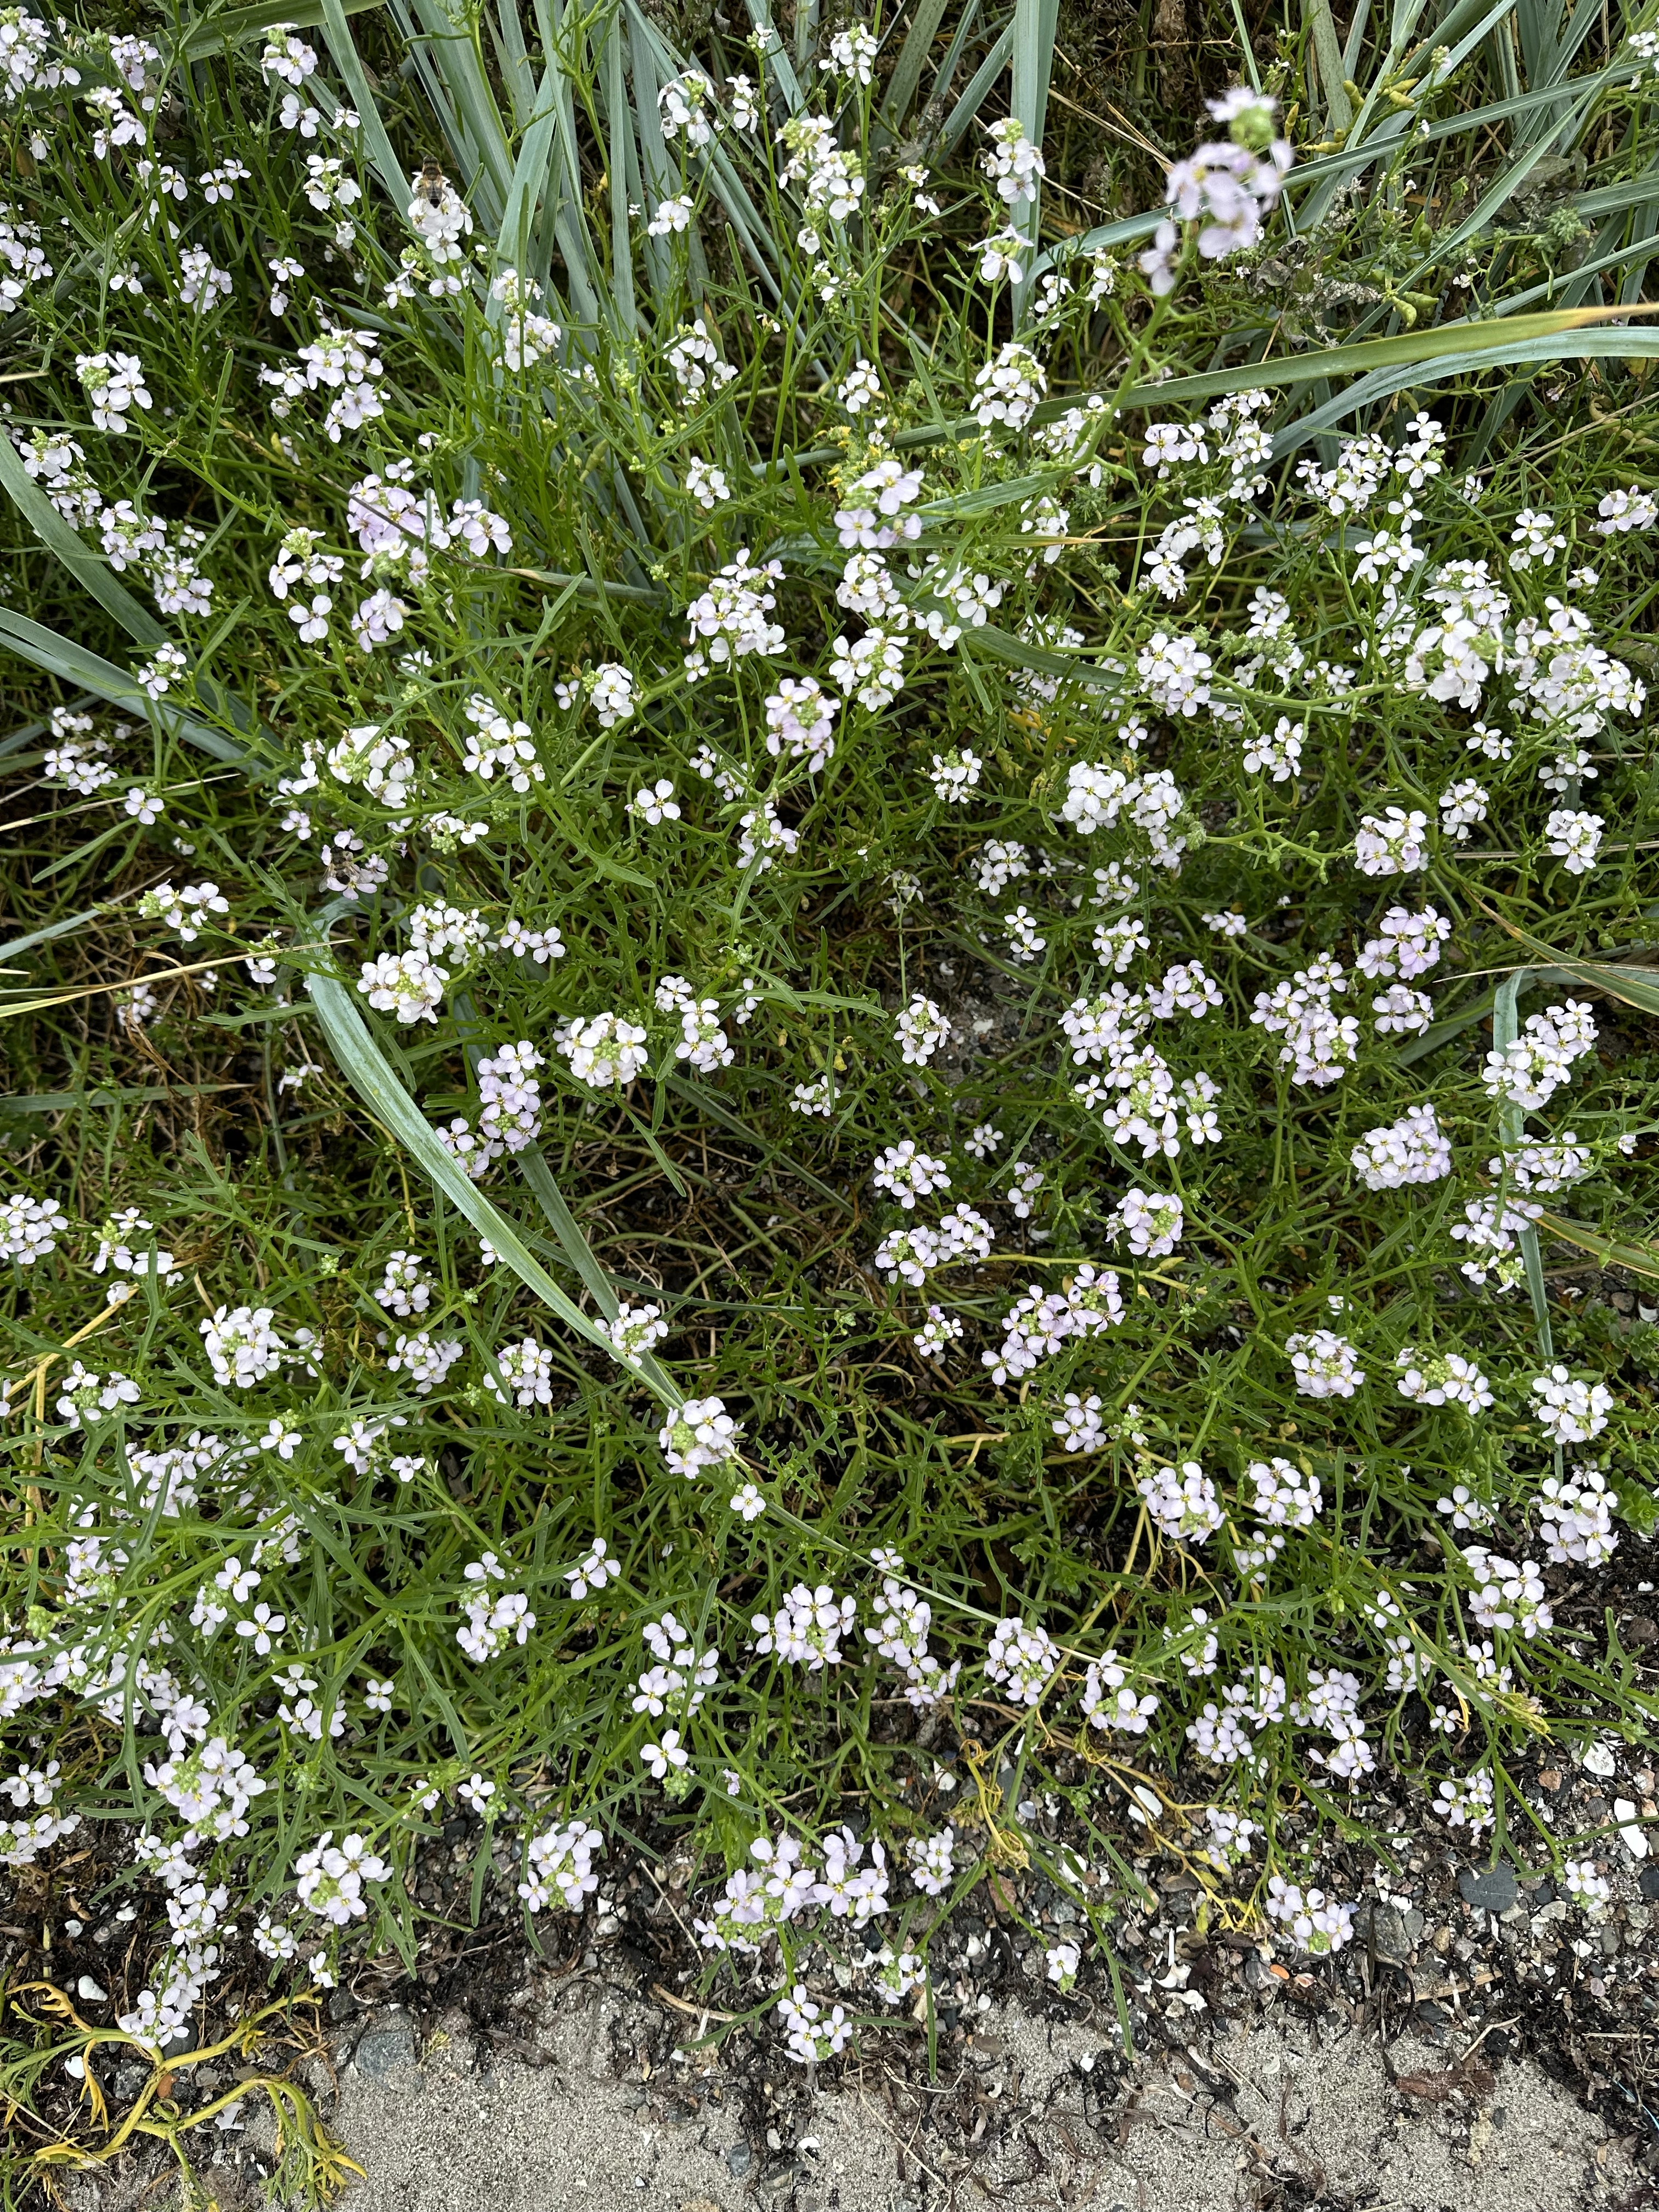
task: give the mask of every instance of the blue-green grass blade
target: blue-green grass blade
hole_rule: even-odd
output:
[[[260,4],[209,12],[189,21],[173,51],[179,58],[193,62],[269,33],[279,25],[301,30],[323,26],[327,17],[326,0],[258,0]],[[383,4],[383,0],[341,0],[342,11],[347,15],[368,12]]]
[[[969,0],[953,31],[950,47],[938,72],[923,111],[923,118],[933,118],[936,125],[969,43],[975,33],[983,8],[983,0]],[[924,132],[925,149],[931,157],[936,142]]]
[[[1030,143],[1040,149],[1042,142],[1057,21],[1058,0],[1016,0],[1012,52],[1011,108]],[[1040,238],[1041,185],[1033,182],[1036,196],[1023,207],[1018,227],[1034,255]],[[1017,325],[1022,319],[1036,278],[1029,266],[1014,289],[1014,310]]]
[[[1612,1238],[1590,1227],[1547,1211],[1540,1213],[1537,1226],[1554,1238],[1595,1256],[1602,1267],[1624,1269],[1651,1278],[1659,1278],[1659,1246]]]
[[[440,0],[412,0],[428,34],[416,51],[426,52],[482,161],[483,172],[473,189],[481,211],[494,227],[498,227],[513,174],[508,133],[483,70],[467,18],[455,21]]]
[[[1510,345],[1500,344],[1384,370],[1365,376],[1307,416],[1289,424],[1274,435],[1274,459],[1296,450],[1331,425],[1346,420],[1363,407],[1407,388],[1455,380],[1463,375],[1498,368],[1549,362],[1570,358],[1646,359],[1659,357],[1659,332],[1650,329],[1583,328],[1529,339]]]
[[[539,1148],[532,1146],[517,1156],[520,1171],[546,1215],[570,1264],[574,1267],[607,1320],[615,1316],[618,1304],[617,1292],[592,1251]]]
[[[538,87],[515,0],[498,0],[496,17],[499,27],[496,40],[503,81],[507,89],[514,132],[523,133],[538,109]]]
[[[618,325],[626,335],[638,332],[634,287],[630,220],[629,216],[631,129],[625,82],[623,32],[618,15],[606,27],[603,54],[605,95],[609,144],[608,188],[611,228],[611,293]]]
[[[525,271],[534,264],[533,217],[538,203],[557,190],[550,175],[550,156],[558,121],[554,92],[558,64],[550,61],[536,95],[533,115],[520,142],[496,243],[496,264]]]
[[[727,153],[718,139],[712,147],[690,159],[731,222],[749,259],[775,301],[782,301],[775,273],[775,255],[769,250],[769,226],[743,185]],[[642,40],[648,52],[653,83],[665,83],[686,64],[665,42],[656,27],[641,15],[635,27],[635,46]],[[641,140],[654,131],[661,155],[661,169],[667,190],[674,189],[673,165],[660,138],[659,120],[654,106],[648,119],[641,101],[639,120]]]
[[[251,757],[234,741],[189,714],[149,697],[136,678],[80,644],[7,609],[0,608],[0,643],[61,680],[155,723],[157,726],[219,759],[246,766]]]
[[[1516,0],[1498,0],[1498,3],[1449,51],[1445,64],[1437,70],[1441,82],[1446,82],[1479,46],[1494,36],[1499,26],[1512,12]]]
[[[546,1271],[517,1229],[465,1174],[446,1150],[370,1035],[346,985],[335,976],[312,974],[306,984],[332,1054],[342,1073],[383,1127],[409,1154],[427,1178],[564,1325],[641,1379],[664,1404],[672,1408],[683,1401],[681,1395],[656,1362],[647,1357],[637,1368],[621,1361],[605,1333],[576,1305]]]
[[[17,954],[75,933],[88,923],[100,918],[111,909],[100,905],[59,920],[28,934],[0,945],[0,961],[4,961]]]
[[[901,130],[909,113],[929,52],[944,20],[949,0],[918,0],[881,105],[887,125],[894,131]]]
[[[549,72],[555,129],[544,213],[566,262],[573,304],[585,322],[599,320],[604,285],[600,257],[595,253],[588,228],[569,67],[556,53],[550,59]],[[545,240],[538,242],[538,250],[544,250]]]
[[[785,44],[772,21],[768,0],[746,0],[747,9],[758,38],[764,41],[765,66],[769,69],[792,115],[799,113],[806,103],[799,77],[789,59]]]
[[[1595,220],[1630,209],[1650,204],[1659,198],[1659,161],[1656,161],[1633,178],[1612,185],[1598,187],[1579,195],[1571,202],[1572,211],[1586,222]]]
[[[498,203],[493,205],[483,155],[450,95],[449,88],[428,50],[428,42],[404,0],[388,0],[388,4],[448,154],[448,166],[453,170],[478,217],[491,228],[498,227],[501,214]],[[428,146],[422,153],[437,150]]]
[[[1007,64],[1013,48],[1016,27],[1012,21],[1006,27],[964,90],[931,151],[939,160],[951,155],[976,118],[979,111]]]
[[[643,204],[648,207],[675,191],[678,180],[678,166],[672,163],[662,136],[658,97],[660,88],[658,56],[653,49],[662,43],[633,0],[627,0],[629,54],[634,80],[634,116],[639,150]],[[647,234],[641,241],[653,295],[660,305],[672,302],[676,289],[674,269],[664,241]]]
[[[1344,83],[1346,75],[1329,0],[1302,0],[1303,19],[1309,33],[1322,112],[1327,127],[1346,131],[1352,123],[1353,109]]]
[[[106,561],[93,551],[57,511],[25,469],[9,438],[0,438],[0,481],[27,522],[43,544],[140,646],[151,648],[168,641],[167,630],[122,585]]]
[[[1245,389],[1283,389],[1371,370],[1401,378],[1389,391],[1429,380],[1407,373],[1436,363],[1437,377],[1524,362],[1583,356],[1638,357],[1654,351],[1653,334],[1641,329],[1601,327],[1615,319],[1659,312],[1656,307],[1566,308],[1499,322],[1486,319],[1457,323],[1172,379],[1160,385],[1133,387],[1119,400],[1122,410],[1183,404]],[[1368,380],[1364,392],[1356,385],[1317,411],[1279,432],[1288,452],[1385,389]],[[970,435],[976,427],[973,417],[962,416],[947,422],[915,426],[895,435],[895,447],[908,451]],[[793,454],[790,465],[800,469],[838,458],[839,448],[823,447]],[[1075,402],[1063,398],[1041,403],[1032,419],[1036,426],[1056,420]]]
[[[346,18],[345,0],[319,0],[319,15],[331,58],[351,95],[352,105],[358,114],[370,163],[389,195],[401,209],[406,204],[409,181],[386,130]]]
[[[1340,151],[1303,163],[1292,171],[1285,189],[1297,197],[1297,221],[1305,229],[1329,211],[1334,182],[1358,174],[1383,155],[1398,152],[1407,126],[1413,128],[1412,148],[1415,154],[1453,138],[1477,137],[1495,124],[1540,114],[1559,105],[1563,94],[1558,90],[1518,91],[1504,98],[1426,124],[1405,112],[1391,112],[1368,137],[1358,123],[1347,145]],[[1629,66],[1611,66],[1574,81],[1575,97],[1628,82]],[[1584,196],[1574,204],[1581,210],[1595,194]],[[1624,186],[1604,188],[1617,195]],[[1483,26],[1483,35],[1495,35]]]

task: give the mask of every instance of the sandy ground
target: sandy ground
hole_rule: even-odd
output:
[[[930,2087],[925,2067],[877,2058],[815,2088],[807,2102],[792,2094],[787,2127],[766,2126],[718,2059],[673,2053],[665,2068],[628,2054],[649,2025],[629,1999],[591,1990],[544,2013],[534,2029],[535,2064],[455,2035],[421,2052],[406,2024],[375,2025],[343,2070],[333,2124],[368,2175],[347,2194],[344,2212],[732,2212],[756,2203],[794,2212],[937,2212],[941,2206],[1093,2207],[1112,2212],[1216,2212],[1273,2205],[1422,2212],[1562,2212],[1656,2202],[1620,2141],[1530,2061],[1463,2057],[1469,2037],[1382,2043],[1360,2027],[1339,2034],[1287,2015],[1127,2070],[1101,2093],[1117,2045],[1097,2031],[1000,2009],[972,2039],[951,2091]],[[964,2088],[987,2118],[976,2144],[929,2108],[947,2100],[955,2120]]]

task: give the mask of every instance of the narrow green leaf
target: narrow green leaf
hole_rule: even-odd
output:
[[[1345,71],[1329,0],[1302,0],[1303,20],[1310,33],[1326,127],[1346,131],[1353,121],[1353,109],[1344,83]]]
[[[1635,962],[1589,960],[1557,951],[1528,933],[1517,930],[1514,933],[1546,964],[1531,971],[1541,978],[1564,982],[1577,982],[1583,988],[1614,998],[1647,1013],[1659,1015],[1659,965]],[[1632,951],[1651,955],[1659,946],[1648,944],[1631,947]]]
[[[1516,1232],[1523,1261],[1541,1353],[1547,1364],[1553,1358],[1553,1339],[1537,1228],[1529,1222]],[[1517,999],[1523,978],[1519,973],[1506,977],[1498,988],[1494,1001],[1492,1039],[1494,1053],[1505,1054],[1518,1035]],[[1521,1105],[1505,1101],[1499,1108],[1500,1139],[1506,1156],[1520,1150],[1525,1140],[1525,1110]]]
[[[568,66],[556,58],[556,65],[550,69],[556,125],[553,156],[550,174],[551,230],[565,258],[573,301],[584,321],[599,321],[603,283],[600,259],[594,251],[588,228],[580,155],[576,137],[574,96]]]
[[[535,207],[550,188],[549,158],[558,120],[555,98],[557,64],[550,61],[537,93],[534,113],[520,143],[497,240],[496,263],[524,271],[532,266],[532,220]]]
[[[516,1156],[520,1170],[554,1229],[561,1247],[607,1319],[614,1318],[618,1304],[617,1294],[564,1198],[539,1147],[532,1146]]]
[[[487,222],[499,228],[513,169],[507,126],[482,66],[468,14],[452,17],[443,0],[413,0],[413,8],[424,24],[427,35],[416,46],[438,76],[484,167],[472,186],[474,201]]]
[[[1531,964],[1516,971],[1522,990],[1538,985],[1574,986],[1621,1000],[1645,1012],[1659,1013],[1659,968],[1635,963],[1580,961],[1559,955],[1520,932],[1522,940],[1541,954],[1544,964]],[[1492,1014],[1500,986],[1496,984],[1396,1050],[1396,1063],[1403,1067],[1425,1058],[1459,1033]],[[1630,947],[1631,951],[1649,954],[1656,949],[1650,944]]]
[[[1139,387],[1127,398],[1125,405],[1145,405],[1157,398],[1197,398],[1251,387],[1286,386],[1328,378],[1336,380],[1372,368],[1416,368],[1440,360],[1498,366],[1512,357],[1510,348],[1570,338],[1626,313],[1659,313],[1659,304],[1642,308],[1595,307],[1565,308],[1499,320],[1486,319],[1447,324],[1315,351],[1283,361],[1249,364],[1171,380],[1159,386]],[[1622,332],[1626,343],[1637,333]]]
[[[386,0],[399,40],[407,49],[406,62],[414,67],[449,155],[449,165],[465,183],[469,199],[477,217],[492,227],[499,227],[501,209],[489,205],[489,184],[483,171],[483,158],[465,126],[429,51],[429,41],[420,30],[404,0]],[[422,148],[422,154],[434,150],[428,144]]]
[[[100,918],[111,909],[104,906],[97,906],[52,923],[39,930],[0,945],[0,961],[73,933],[89,921]]]
[[[651,586],[638,586],[589,576],[527,568],[516,568],[502,572],[537,583],[569,597],[599,599],[616,598],[641,605],[669,605],[672,595]]]
[[[726,153],[718,142],[702,157],[710,190],[725,213],[748,258],[776,307],[797,321],[786,305],[770,252],[769,228],[744,187]]]
[[[1593,1229],[1547,1212],[1540,1214],[1537,1227],[1550,1236],[1594,1255],[1602,1266],[1620,1267],[1650,1277],[1659,1278],[1659,1247],[1607,1237]]]
[[[763,1168],[775,1168],[820,1194],[846,1216],[854,1211],[844,1194],[813,1173],[779,1146],[768,1143],[752,1120],[746,1121],[723,1103],[707,1084],[694,1085],[682,1077],[670,1075],[666,1079],[666,1090],[686,1103],[698,1115],[714,1121],[760,1152]]]
[[[700,154],[688,149],[687,161],[699,173],[727,216],[751,264],[780,307],[785,306],[775,273],[775,258],[769,249],[770,229],[745,189],[727,153],[719,141]],[[684,70],[686,59],[668,46],[655,24],[630,8],[630,17],[635,19],[635,116],[643,147],[648,143],[646,173],[663,175],[663,190],[672,189],[678,179],[661,137],[655,103],[655,88]],[[647,55],[647,75],[641,76],[640,49]],[[649,84],[652,95],[649,115],[643,86]],[[647,248],[662,252],[659,241],[647,239]]]
[[[955,27],[951,43],[918,122],[923,154],[932,156],[937,140],[925,127],[931,118],[935,129],[969,40],[976,34],[985,0],[969,0]]]
[[[1633,179],[1577,195],[1571,204],[1573,213],[1589,222],[1659,200],[1659,162],[1655,162]]]
[[[633,276],[631,222],[629,216],[629,161],[631,127],[625,87],[623,33],[618,13],[606,27],[604,53],[605,95],[609,137],[608,184],[611,223],[611,293],[619,328],[628,336],[638,333]]]
[[[902,131],[920,83],[922,70],[945,13],[949,0],[919,0],[886,89],[883,105],[885,119],[894,131]]]
[[[659,88],[658,56],[653,49],[662,42],[633,0],[627,0],[629,54],[634,82],[634,116],[639,149],[644,204],[654,204],[672,191],[678,180],[677,167],[671,164],[661,131],[658,97]],[[672,304],[677,287],[672,262],[663,240],[647,233],[642,243],[653,295],[659,303]]]
[[[128,1103],[201,1097],[228,1092],[240,1092],[252,1086],[240,1084],[211,1084],[200,1085],[98,1086],[85,1090],[45,1094],[0,1097],[0,1115],[27,1115],[63,1111],[108,1108]]]
[[[988,624],[963,631],[958,650],[973,655],[981,653],[1002,664],[1085,684],[1116,697],[1122,696],[1122,678],[1083,659],[1035,647],[994,625]]]
[[[973,123],[990,91],[1006,65],[1014,45],[1015,24],[1012,21],[1005,28],[963,92],[931,151],[939,161],[949,157]]]
[[[682,1395],[655,1360],[647,1357],[637,1368],[621,1361],[605,1333],[578,1308],[538,1261],[517,1229],[465,1175],[445,1149],[369,1033],[348,988],[337,976],[313,975],[307,977],[307,988],[340,1070],[383,1127],[405,1149],[430,1182],[491,1246],[497,1255],[568,1328],[602,1349],[629,1374],[636,1374],[664,1404],[672,1409],[683,1402]],[[614,1289],[609,1292],[613,1313],[617,1304]]]
[[[1454,4],[1424,33],[1406,59],[1407,65],[1402,74],[1416,74],[1435,50],[1444,47],[1452,49],[1468,27],[1479,19],[1486,0],[1454,0]],[[1423,10],[1414,10],[1407,36],[1413,31]]]
[[[36,720],[13,729],[0,743],[0,759],[8,758],[23,750],[28,744],[46,734],[50,725],[46,721]],[[72,708],[77,708],[85,702],[83,699],[76,699],[68,702]]]
[[[1292,170],[1285,189],[1295,201],[1298,223],[1305,230],[1330,213],[1337,182],[1356,177],[1382,157],[1396,151],[1408,125],[1412,130],[1413,150],[1425,149],[1454,137],[1478,138],[1496,123],[1547,112],[1559,104],[1562,95],[1558,90],[1516,92],[1498,100],[1431,123],[1405,112],[1389,111],[1366,136],[1369,106],[1363,110],[1347,143],[1340,151],[1303,163]],[[1575,81],[1574,93],[1586,93],[1628,80],[1628,64],[1611,67]],[[1485,21],[1464,51],[1463,58],[1479,38],[1494,35],[1497,22]],[[1507,5],[1492,11],[1499,22],[1509,11]]]
[[[319,21],[324,25],[331,58],[351,94],[352,105],[358,114],[370,162],[400,213],[408,204],[409,179],[389,138],[346,20],[346,0],[317,0]]]
[[[1659,232],[1659,210],[1650,205],[1637,211],[1632,224],[1632,237],[1626,252],[1628,258],[1642,249],[1639,258],[1635,258],[1621,281],[1620,297],[1622,303],[1630,304],[1640,300],[1652,260],[1651,248]],[[1581,264],[1581,273],[1594,275],[1594,269],[1586,271]],[[1607,228],[1612,231],[1615,226],[1610,223]]]
[[[1467,1029],[1486,1018],[1492,1012],[1496,995],[1496,986],[1435,1024],[1397,1049],[1395,1057],[1397,1064],[1406,1067],[1427,1056]]]
[[[167,629],[124,586],[104,557],[94,552],[63,518],[27,471],[9,437],[0,437],[0,481],[37,537],[139,644],[149,649],[168,641]]]
[[[523,26],[514,0],[498,0],[499,45],[503,76],[512,104],[514,128],[521,132],[527,129],[537,107],[537,84],[529,60]]]
[[[1596,991],[1651,1015],[1659,1015],[1659,969],[1626,968],[1606,963],[1562,960],[1557,968],[1563,979],[1577,982],[1583,988]]]
[[[926,525],[973,518],[1025,501],[1052,488],[1065,471],[1057,470],[986,486],[948,498],[922,502],[915,509]]]
[[[1016,0],[1012,52],[1011,109],[1032,145],[1042,147],[1057,22],[1058,0]],[[1040,239],[1041,186],[1033,179],[1034,198],[1025,204],[1015,226],[1025,240],[1034,259]],[[1029,262],[1013,292],[1016,324],[1021,322],[1036,280]]]
[[[132,826],[130,818],[118,817],[114,823],[78,847],[33,871],[31,882],[35,885],[45,884],[60,874],[85,863],[118,839],[131,833]]]
[[[1535,54],[1526,55],[1528,80],[1535,87],[1548,84],[1564,85],[1573,60],[1597,24],[1606,22],[1602,0],[1579,0],[1564,29],[1558,32],[1561,12],[1557,0],[1547,0],[1539,19],[1544,36]],[[1523,20],[1518,13],[1517,24]]]
[[[1510,345],[1499,344],[1460,354],[1433,357],[1367,376],[1318,409],[1274,434],[1274,459],[1297,449],[1330,426],[1345,420],[1362,408],[1399,390],[1453,380],[1466,374],[1574,358],[1650,358],[1659,355],[1659,332],[1650,330],[1580,328]],[[1639,308],[1604,311],[1612,313],[1646,312]]]
[[[1437,82],[1446,83],[1462,63],[1481,43],[1493,37],[1499,25],[1513,12],[1515,0],[1499,0],[1448,52],[1444,64],[1437,69]]]
[[[326,0],[258,0],[258,4],[226,9],[197,16],[186,27],[174,51],[179,58],[191,62],[225,50],[245,40],[264,36],[279,25],[301,29],[319,27],[325,21]],[[382,4],[384,0],[341,0],[344,15],[362,14]]]
[[[246,751],[222,733],[163,701],[151,700],[134,677],[85,647],[23,617],[0,607],[0,643],[62,680],[143,718],[216,758],[247,767],[253,766]]]
[[[1371,0],[1359,0],[1359,4],[1354,9],[1342,57],[1344,77],[1354,77],[1358,70],[1369,25]],[[1505,0],[1505,4],[1512,4],[1512,0]],[[1248,48],[1247,36],[1244,42]]]
[[[746,0],[748,11],[764,52],[765,65],[769,68],[792,114],[799,113],[805,103],[799,80],[788,58],[784,42],[774,25],[767,0]]]
[[[1188,403],[1240,390],[1282,388],[1343,377],[1364,369],[1409,372],[1438,362],[1440,375],[1516,362],[1583,356],[1638,356],[1650,349],[1641,330],[1596,328],[1614,319],[1659,313],[1659,303],[1641,306],[1564,308],[1526,317],[1460,322],[1295,356],[1174,378],[1160,385],[1134,387],[1121,398],[1122,410]],[[1279,432],[1274,450],[1290,450],[1368,399],[1425,378],[1407,374],[1390,385],[1378,378],[1338,397],[1322,410]],[[892,442],[899,449],[910,450],[975,435],[978,426],[972,416],[898,431]],[[788,465],[800,469],[840,458],[840,448],[826,446],[791,455]],[[1064,397],[1042,403],[1032,417],[1035,426],[1056,420],[1077,402]]]

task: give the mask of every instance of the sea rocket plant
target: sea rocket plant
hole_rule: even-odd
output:
[[[754,77],[689,65],[653,89],[639,208],[622,173],[605,247],[637,289],[599,310],[569,233],[503,249],[497,179],[382,167],[319,46],[286,26],[217,61],[257,118],[258,164],[216,144],[198,79],[151,47],[19,18],[3,42],[9,108],[54,122],[0,229],[0,288],[51,343],[3,428],[35,506],[121,588],[125,629],[93,640],[104,694],[42,701],[33,809],[111,873],[26,949],[113,962],[114,1010],[75,968],[73,1085],[128,1118],[102,1152],[46,1135],[64,1091],[31,1077],[0,1218],[27,1352],[3,1388],[38,1528],[0,1620],[0,1716],[19,1736],[0,1858],[36,1864],[125,1790],[164,1960],[125,2020],[158,2050],[187,2036],[242,1916],[262,1956],[321,1984],[446,1819],[473,1823],[532,1915],[588,1910],[617,1831],[646,1819],[732,1869],[696,1924],[714,1971],[759,1962],[793,2056],[821,2063],[847,2043],[852,2014],[795,1978],[813,1942],[885,2003],[922,1984],[926,1904],[1060,1837],[1049,1781],[1107,1819],[1100,1762],[1187,1771],[1191,1822],[1150,1792],[1122,1819],[1228,1884],[1259,1846],[1273,1930],[1316,1955],[1350,1940],[1355,1913],[1292,1863],[1274,1795],[1306,1781],[1356,1807],[1385,1768],[1449,1826],[1491,1827],[1518,1715],[1561,1717],[1569,1595],[1650,1522],[1651,1323],[1565,1296],[1545,1246],[1613,1260],[1653,1135],[1624,949],[1647,902],[1644,649],[1623,635],[1659,513],[1641,458],[1584,435],[1547,485],[1462,439],[1455,408],[1330,419],[1316,459],[1276,446],[1278,386],[1161,403],[1168,299],[1243,312],[1235,259],[1267,240],[1296,174],[1273,100],[1240,89],[1210,105],[1221,137],[1173,166],[1146,252],[1039,251],[1044,155],[1011,118],[981,135],[968,218],[875,155],[883,42],[840,24],[804,81],[757,40]],[[969,306],[910,354],[879,287],[927,239]],[[719,196],[735,177],[775,219],[757,291],[730,277]],[[103,278],[41,270],[72,173]],[[176,1080],[185,1025],[238,1054],[221,1085]],[[1059,1990],[1091,1971],[1082,1938],[1047,1949]],[[1417,1696],[1436,1717],[1423,1750],[1393,1720]]]

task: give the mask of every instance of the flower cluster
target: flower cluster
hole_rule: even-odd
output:
[[[781,1660],[799,1664],[811,1673],[839,1664],[842,1656],[842,1639],[852,1633],[857,1607],[852,1596],[837,1597],[827,1583],[813,1589],[801,1583],[787,1594],[781,1609],[773,1616],[757,1613],[750,1624],[756,1632],[755,1649],[763,1655],[774,1653]]]
[[[477,1665],[483,1665],[514,1645],[524,1646],[538,1624],[524,1593],[495,1589],[494,1584],[505,1583],[507,1573],[493,1552],[486,1551],[480,1560],[467,1565],[465,1577],[475,1586],[464,1600],[465,1620],[454,1638],[466,1656]]]
[[[583,1820],[575,1820],[564,1825],[556,1824],[529,1839],[526,1848],[526,1879],[518,1885],[517,1893],[531,1912],[547,1910],[556,1898],[565,1911],[578,1913],[598,1887],[598,1876],[592,1868],[594,1857],[604,1851],[604,1839],[599,1832]]]
[[[1148,1469],[1137,1479],[1136,1487],[1152,1522],[1164,1536],[1181,1543],[1202,1543],[1222,1526],[1223,1514],[1214,1483],[1197,1462],[1187,1461],[1178,1468],[1170,1465]]]
[[[659,1433],[659,1444],[671,1471],[692,1480],[709,1468],[725,1466],[738,1457],[740,1429],[718,1396],[687,1401],[673,1413]]]
[[[1366,1378],[1358,1367],[1356,1348],[1340,1335],[1323,1328],[1308,1334],[1291,1335],[1285,1344],[1298,1392],[1311,1398],[1352,1397]]]

